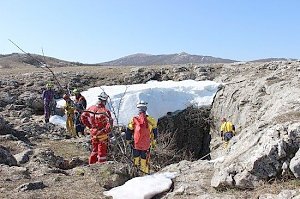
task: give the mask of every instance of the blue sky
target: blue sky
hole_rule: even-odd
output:
[[[20,51],[8,41],[9,38],[29,53],[42,54],[42,48],[46,56],[48,56],[70,61],[77,61],[85,63],[98,63],[115,59],[136,53],[144,53],[156,55],[186,52],[190,54],[204,55],[245,61],[262,58],[273,57],[300,58],[300,1],[296,0],[180,0],[153,0],[149,1],[137,0],[50,0],[46,1],[36,0],[2,0],[1,4],[0,19],[1,24],[0,39],[0,54],[6,54]]]

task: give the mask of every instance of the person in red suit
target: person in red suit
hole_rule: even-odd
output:
[[[93,164],[98,162],[101,163],[106,161],[107,159],[107,150],[109,139],[109,135],[108,135],[111,131],[113,123],[113,120],[112,120],[110,111],[105,107],[107,100],[109,96],[104,92],[103,92],[98,96],[99,102],[99,103],[90,107],[85,111],[82,113],[81,118],[82,123],[90,129],[91,142],[92,146],[92,151],[89,158],[89,164]]]

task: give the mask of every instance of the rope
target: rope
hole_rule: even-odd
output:
[[[44,70],[46,70],[42,67],[40,67],[42,66],[45,66],[53,76],[54,79],[60,88],[61,90],[65,90],[64,89],[59,82],[53,71],[47,66],[46,62],[44,63],[43,63],[39,60],[34,57],[29,53],[28,53],[21,48],[15,43],[12,40],[8,39],[8,40],[26,55],[39,63],[41,66],[39,67]]]

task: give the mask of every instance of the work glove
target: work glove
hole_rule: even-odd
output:
[[[156,147],[156,140],[154,139],[152,140],[150,146],[151,144],[151,149],[155,149]]]

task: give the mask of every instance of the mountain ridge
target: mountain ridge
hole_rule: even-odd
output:
[[[67,61],[59,59],[52,57],[35,54],[28,55],[20,53],[0,54],[0,68],[9,68],[16,67],[22,65],[30,65],[38,67],[44,64],[53,67],[78,66],[136,66],[166,65],[187,64],[204,64],[225,63],[229,63],[240,62],[240,61],[228,59],[219,58],[211,56],[193,55],[189,54],[185,52],[180,53],[155,55],[143,53],[137,53],[129,55],[110,61],[91,64],[84,63],[78,62]],[[259,62],[282,61],[295,61],[298,59],[284,58],[265,58],[244,62]]]
[[[114,66],[141,66],[158,65],[179,64],[197,63],[200,64],[222,63],[231,63],[236,62],[236,60],[226,59],[209,56],[196,55],[192,55],[185,52],[180,52],[182,53],[168,54],[155,55],[140,53],[138,53],[130,55],[114,60],[106,62],[101,63],[101,65]]]

